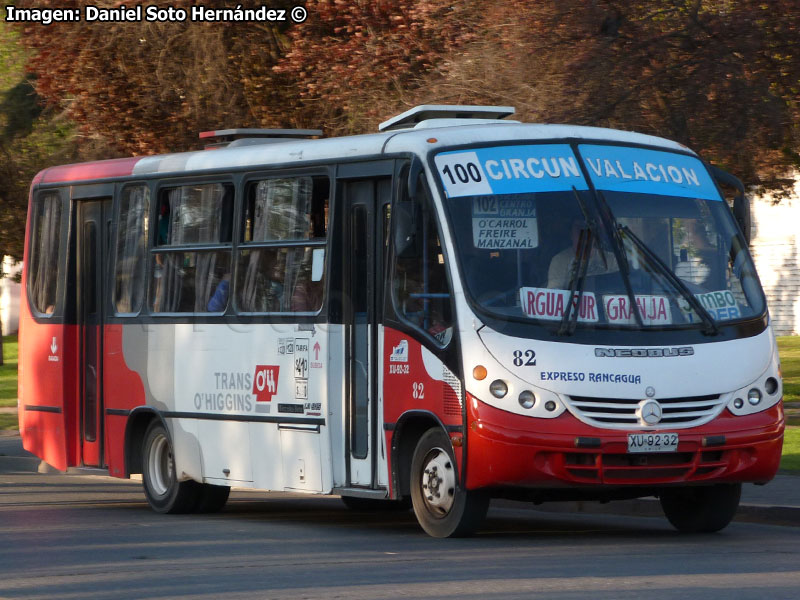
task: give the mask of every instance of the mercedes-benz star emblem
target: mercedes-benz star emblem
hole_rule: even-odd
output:
[[[662,409],[660,405],[656,400],[651,399],[647,399],[639,402],[637,413],[638,418],[646,425],[656,425],[662,420]]]

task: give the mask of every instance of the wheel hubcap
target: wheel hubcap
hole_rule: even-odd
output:
[[[165,496],[169,489],[174,468],[173,460],[168,441],[165,436],[159,436],[154,439],[151,444],[148,460],[151,486],[154,493],[159,496]]]
[[[421,491],[426,505],[431,512],[441,517],[445,516],[453,505],[455,494],[455,473],[452,462],[448,454],[440,448],[435,448],[430,451],[425,460],[421,481]]]

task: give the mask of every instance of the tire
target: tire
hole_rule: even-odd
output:
[[[349,496],[342,496],[341,499],[345,506],[351,510],[371,512],[390,511],[408,511],[411,507],[411,502],[408,497],[398,500],[378,499]]]
[[[411,494],[414,511],[420,526],[432,537],[461,537],[471,535],[480,525],[485,517],[489,503],[489,495],[480,491],[468,491],[459,486],[456,465],[449,436],[441,429],[435,428],[427,431],[420,439],[413,454],[411,469]]]
[[[194,512],[199,513],[215,513],[221,511],[227,503],[230,491],[230,487],[226,486],[221,486],[209,484],[200,484],[200,491],[197,504],[194,508]]]
[[[661,506],[669,522],[679,531],[689,533],[710,533],[719,531],[727,526],[735,515],[739,504],[741,493],[741,484],[719,484],[711,486],[687,487],[664,490],[660,495]]]
[[[188,513],[194,510],[200,498],[201,485],[194,481],[177,482],[171,442],[165,428],[161,422],[156,420],[149,425],[144,438],[142,452],[142,477],[145,495],[152,509],[159,513]]]

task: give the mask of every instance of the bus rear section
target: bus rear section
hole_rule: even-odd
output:
[[[70,198],[67,188],[45,190],[32,194],[29,212],[23,287],[27,300],[21,303],[19,396],[20,428],[25,448],[59,469],[80,465],[99,467],[105,466],[103,447],[104,425],[102,378],[102,316],[107,255],[105,251],[109,226],[112,186],[87,192],[84,197]]]

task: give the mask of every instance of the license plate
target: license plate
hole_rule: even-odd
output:
[[[672,452],[677,451],[678,443],[678,433],[636,433],[628,434],[628,453]]]

